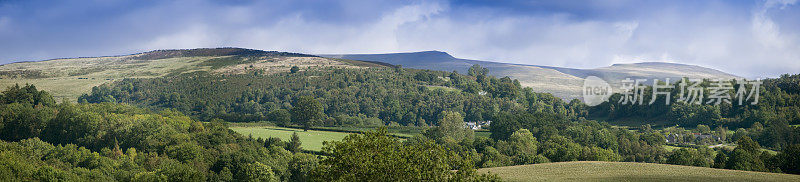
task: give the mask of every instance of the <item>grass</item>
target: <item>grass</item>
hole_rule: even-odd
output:
[[[349,68],[376,67],[383,67],[383,65],[373,63],[349,60],[320,58],[316,57],[296,57],[292,56],[284,57],[257,58],[253,57],[227,56],[221,54],[217,56],[172,57],[160,59],[157,55],[149,60],[133,59],[135,56],[124,56],[58,59],[35,62],[23,62],[0,65],[0,89],[17,84],[23,85],[32,84],[42,90],[46,90],[58,100],[65,99],[75,102],[79,96],[90,92],[92,87],[127,78],[147,78],[160,77],[198,71],[205,71],[221,73],[244,73],[249,70],[254,69],[264,70],[268,73],[288,72],[290,66],[298,66],[304,69],[328,67]]]
[[[779,153],[778,151],[762,148],[761,147],[760,151],[765,151],[772,155],[777,155]],[[729,150],[733,150],[735,149],[737,145],[735,144],[729,144],[722,146],[724,149]]]
[[[672,146],[668,145],[664,145],[662,146],[666,151],[671,152],[675,150],[677,150],[683,148],[683,147]]]
[[[478,131],[474,131],[474,133],[476,137],[480,136],[481,137],[485,137],[489,138],[491,134],[491,132],[487,130],[476,130]]]
[[[120,57],[84,58],[53,60],[38,62],[29,62],[0,65],[0,71],[17,70],[38,70],[47,75],[47,78],[22,78],[22,76],[15,77],[6,75],[0,80],[0,87],[4,88],[16,84],[25,85],[26,83],[35,85],[37,88],[48,91],[58,100],[65,99],[75,102],[80,95],[90,92],[91,88],[102,84],[126,78],[148,78],[157,77],[169,74],[179,70],[194,71],[208,70],[207,68],[196,66],[200,61],[213,58],[213,57],[174,58],[155,60],[127,60],[125,56]]]
[[[409,138],[415,135],[422,134],[425,129],[421,127],[401,126],[380,126],[382,127],[386,127],[388,132],[392,135],[399,137],[405,138]],[[356,127],[341,126],[337,127],[315,127],[318,128],[329,129],[349,131],[354,132],[371,131],[375,130],[379,128],[378,126],[374,127]]]
[[[62,77],[60,78],[27,79],[0,79],[0,89],[4,90],[8,87],[18,84],[23,87],[26,84],[32,84],[38,88],[36,89],[45,90],[52,94],[57,101],[61,102],[63,98],[72,101],[76,101],[79,96],[86,93],[89,93],[92,87],[100,85],[104,83],[111,82],[111,80],[101,79],[82,79]]]
[[[479,173],[487,173],[496,174],[506,181],[800,181],[800,175],[731,170],[686,166],[645,163],[621,162],[604,162],[582,161],[580,162],[566,162],[513,166],[479,169]]]
[[[251,135],[255,138],[262,138],[277,137],[284,141],[289,141],[293,133],[297,133],[302,143],[302,148],[306,150],[317,151],[321,151],[323,145],[323,141],[339,141],[351,133],[324,131],[320,131],[314,130],[304,131],[301,129],[287,128],[267,126],[260,126],[258,127],[231,127],[232,130],[245,136]]]
[[[303,149],[314,151],[321,151],[324,141],[337,141],[342,139],[347,135],[364,131],[371,131],[376,129],[378,127],[315,127],[320,129],[316,130],[303,131],[302,129],[294,128],[290,128],[274,126],[270,123],[229,123],[231,129],[245,136],[251,135],[255,138],[262,138],[277,137],[284,141],[289,141],[293,132],[297,132],[301,140]],[[418,127],[392,126],[393,127],[387,127],[389,134],[402,140],[401,141],[421,133],[423,129]],[[340,131],[322,131],[326,129],[333,130],[342,130]]]
[[[456,92],[460,91],[459,89],[448,87],[442,86],[438,86],[426,85],[427,88],[433,91],[440,90],[447,92]]]

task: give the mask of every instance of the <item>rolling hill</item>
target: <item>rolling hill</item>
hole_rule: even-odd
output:
[[[235,48],[204,48],[200,49],[174,50],[160,50],[120,56],[57,59],[34,62],[23,62],[0,65],[0,88],[17,84],[34,84],[39,88],[50,92],[58,99],[68,99],[74,101],[82,94],[88,93],[92,87],[117,80],[128,78],[151,78],[198,71],[205,71],[223,74],[233,74],[242,73],[249,69],[258,69],[263,70],[267,73],[286,72],[293,66],[297,66],[302,69],[313,67],[332,67],[355,68],[384,66],[386,64],[327,58],[304,54]]]
[[[604,162],[583,161],[579,162],[565,162],[488,168],[479,169],[478,173],[487,173],[496,174],[502,179],[508,181],[800,181],[800,175],[731,170],[699,167],[645,163],[623,162]]]
[[[64,98],[74,100],[80,95],[87,92],[94,86],[126,78],[150,78],[197,71],[205,71],[226,74],[242,73],[249,69],[260,69],[268,73],[285,72],[293,65],[301,68],[316,67],[345,67],[352,68],[400,65],[407,68],[425,69],[466,73],[470,66],[477,64],[489,69],[489,74],[499,77],[507,76],[519,80],[523,86],[530,87],[537,92],[547,92],[564,99],[580,98],[580,91],[584,78],[588,76],[596,76],[608,81],[615,87],[619,86],[619,81],[625,78],[638,79],[670,78],[674,81],[682,77],[699,78],[739,78],[736,76],[712,69],[691,65],[652,62],[631,64],[619,64],[593,69],[580,69],[503,63],[455,58],[446,52],[432,51],[404,53],[374,54],[316,55],[236,48],[203,48],[179,50],[160,50],[128,55],[116,56],[56,59],[34,62],[23,62],[0,65],[0,87],[29,83],[51,92],[58,99]]]
[[[683,77],[696,78],[710,78],[731,79],[740,77],[709,68],[692,65],[656,62],[649,62],[630,64],[616,64],[606,67],[590,69],[581,69],[504,63],[456,58],[445,52],[435,51],[425,51],[423,52],[397,53],[383,54],[355,54],[319,55],[325,57],[369,61],[383,62],[410,68],[429,69],[443,71],[457,71],[465,74],[471,65],[477,64],[487,68],[491,75],[499,77],[507,76],[519,80],[523,86],[531,87],[534,91],[551,93],[558,97],[566,99],[581,98],[580,90],[583,83],[583,78],[590,76],[597,76],[607,81],[614,87],[618,87],[621,80],[626,78],[637,79],[656,79],[663,80],[668,77],[673,82]]]

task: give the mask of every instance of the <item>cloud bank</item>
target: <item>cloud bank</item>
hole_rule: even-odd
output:
[[[526,64],[586,68],[601,67],[616,63],[659,61],[701,65],[747,77],[775,77],[784,73],[800,73],[800,9],[796,0],[756,1],[638,1],[616,0],[594,1],[298,1],[106,1],[82,0],[54,2],[53,1],[0,1],[0,63],[38,60],[65,57],[119,55],[159,49],[210,47],[239,47],[318,54],[329,53],[378,53],[434,50],[445,51],[462,58]]]

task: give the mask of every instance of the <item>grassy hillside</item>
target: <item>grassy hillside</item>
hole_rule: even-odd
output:
[[[611,85],[618,85],[618,80],[629,78],[635,79],[640,78],[657,79],[670,78],[676,80],[683,76],[695,78],[735,78],[736,76],[712,69],[697,66],[666,63],[617,64],[612,66],[593,69],[578,69],[502,63],[462,59],[456,58],[444,52],[432,51],[409,53],[342,55],[324,55],[325,57],[293,53],[234,48],[216,48],[212,49],[163,50],[120,56],[57,59],[35,62],[25,62],[0,65],[0,87],[29,83],[50,92],[58,99],[66,98],[74,101],[80,95],[89,91],[92,87],[117,80],[128,78],[150,78],[197,71],[206,71],[225,74],[239,74],[251,69],[260,69],[268,73],[287,72],[292,65],[302,68],[317,67],[339,67],[352,68],[392,66],[388,64],[401,65],[405,67],[465,73],[470,66],[478,64],[490,70],[489,74],[498,77],[508,76],[519,81],[522,86],[531,87],[533,91],[551,93],[558,97],[566,99],[580,98],[580,90],[583,78],[587,76],[597,76],[612,82]]]
[[[592,69],[580,69],[545,66],[515,64],[485,61],[462,59],[456,58],[445,52],[433,51],[381,54],[355,54],[333,55],[320,55],[326,57],[383,62],[402,66],[410,68],[427,69],[443,71],[457,71],[465,74],[470,66],[478,64],[488,69],[491,75],[499,77],[509,76],[514,79],[518,79],[523,86],[530,87],[535,91],[551,93],[558,97],[567,99],[580,98],[581,94],[580,90],[583,83],[582,79],[588,76],[596,76],[608,81],[615,86],[619,86],[619,81],[626,78],[637,79],[659,79],[670,78],[673,82],[683,77],[696,78],[717,78],[726,79],[739,77],[724,72],[699,66],[670,63],[651,62],[631,64],[616,64],[611,66]]]
[[[353,68],[386,66],[381,64],[349,60],[325,58],[309,55],[291,53],[234,48],[216,48],[212,49],[161,50],[129,55],[119,56],[83,58],[55,59],[46,61],[13,63],[0,65],[0,87],[4,88],[16,84],[32,84],[53,94],[58,100],[65,98],[74,101],[82,94],[88,93],[92,87],[117,80],[128,78],[150,78],[199,71],[205,71],[223,74],[234,74],[243,73],[248,70],[257,69],[263,70],[268,73],[288,72],[292,66],[297,66],[303,69],[311,67],[334,67]]]
[[[468,68],[475,64],[478,64],[488,69],[490,75],[501,77],[508,76],[514,79],[518,79],[523,87],[531,87],[534,91],[550,93],[561,98],[579,98],[579,90],[582,83],[582,79],[578,77],[560,72],[552,69],[533,66],[502,63],[483,61],[460,59],[454,57],[445,52],[433,51],[426,51],[424,52],[401,53],[385,54],[359,54],[337,55],[321,55],[325,57],[340,58],[357,60],[383,62],[396,65],[401,65],[408,68],[426,69],[444,71],[456,71],[466,75]]]
[[[490,168],[479,169],[478,171],[482,173],[490,173],[499,175],[503,180],[512,181],[800,181],[800,175],[742,171],[708,168],[673,165],[644,163],[620,162],[561,162],[559,163],[551,163]]]
[[[671,82],[675,82],[685,77],[691,78],[730,79],[740,78],[740,77],[717,70],[699,66],[673,63],[655,62],[642,62],[644,63],[622,64],[615,64],[610,66],[591,69],[577,69],[554,67],[544,67],[557,70],[561,72],[582,78],[589,76],[596,76],[610,82],[611,86],[618,87],[621,85],[620,81],[626,78],[637,79],[648,79],[647,84],[652,84],[653,79],[658,79],[662,81],[669,77]]]

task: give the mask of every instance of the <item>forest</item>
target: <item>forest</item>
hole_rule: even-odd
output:
[[[125,79],[110,85],[104,85],[93,88],[91,92],[79,98],[79,102],[97,103],[110,102],[132,103],[150,108],[163,109],[168,108],[175,109],[200,120],[206,121],[214,118],[218,118],[231,122],[273,121],[279,124],[290,124],[286,116],[296,98],[303,96],[311,96],[321,103],[325,116],[319,119],[319,125],[392,125],[415,126],[437,126],[436,121],[442,111],[456,111],[462,114],[466,121],[488,121],[501,111],[536,113],[556,113],[561,116],[574,118],[586,115],[585,108],[578,100],[568,103],[547,93],[536,93],[528,88],[522,88],[516,80],[488,76],[486,69],[476,65],[467,75],[437,71],[396,68],[345,69],[322,68],[293,73],[265,74],[258,70],[254,70],[247,74],[224,75],[198,72],[171,77],[144,79]]]
[[[800,145],[798,141],[797,112],[799,74],[764,80],[760,102],[755,106],[691,105],[684,104],[632,106],[615,103],[619,95],[612,96],[612,102],[590,108],[577,99],[567,102],[546,93],[536,93],[508,77],[498,78],[488,75],[487,70],[475,64],[466,74],[395,67],[358,69],[319,68],[295,69],[288,73],[266,74],[258,70],[251,70],[245,74],[219,74],[195,72],[158,78],[127,79],[96,87],[88,94],[81,96],[78,103],[57,102],[48,93],[30,85],[9,87],[0,97],[1,164],[0,175],[19,180],[43,180],[47,179],[121,181],[362,181],[368,179],[427,181],[497,181],[497,175],[475,173],[475,168],[571,161],[621,161],[670,164],[744,170],[800,174]],[[301,126],[308,129],[318,126],[340,126],[373,127],[379,129],[350,135],[340,141],[326,142],[321,153],[303,153],[299,140],[282,141],[276,138],[253,138],[234,133],[227,124],[255,122],[287,126]],[[644,121],[638,127],[622,127],[603,121],[609,118],[630,118],[634,116],[676,122],[654,127]],[[403,140],[389,136],[384,126],[422,127],[423,133]],[[708,148],[690,133],[707,133],[725,137],[717,142],[734,144],[730,147]],[[475,135],[473,130],[464,127],[464,122],[490,121],[488,137]],[[672,144],[666,137],[671,133],[685,138]]]
[[[92,103],[113,102],[130,103],[155,110],[174,109],[202,121],[220,119],[230,122],[270,122],[278,125],[301,126],[406,126],[428,128],[419,138],[434,140],[451,151],[470,155],[476,167],[490,167],[551,162],[594,160],[663,163],[759,171],[786,172],[796,170],[786,153],[791,153],[800,142],[800,130],[798,126],[798,75],[784,75],[780,78],[763,80],[760,90],[760,101],[755,105],[737,105],[724,103],[719,105],[694,105],[681,103],[642,105],[623,105],[617,102],[619,94],[612,96],[611,101],[591,108],[578,100],[567,102],[546,93],[536,93],[508,77],[498,78],[488,75],[487,69],[475,64],[466,74],[395,67],[391,68],[347,69],[319,68],[269,75],[253,69],[248,74],[228,75],[199,72],[171,77],[147,79],[126,79],[113,84],[100,86],[80,98],[80,102]],[[474,137],[471,131],[462,129],[463,122],[477,122],[491,120],[490,137]],[[696,144],[709,142],[694,138],[691,133],[712,134],[721,138],[717,143],[730,143],[733,147],[712,149]],[[665,150],[667,134],[676,134],[682,137],[679,150]],[[624,119],[639,120],[634,127],[620,127],[603,121],[610,119]],[[751,144],[748,154],[741,152],[739,143]],[[652,120],[663,121],[658,128],[651,128]],[[644,91],[647,95],[653,92],[648,86]],[[678,97],[677,89],[673,89],[672,97]],[[764,152],[761,147],[778,153]],[[709,85],[710,80],[705,80],[701,85]],[[666,98],[657,97],[659,103]]]
[[[688,104],[684,102],[673,102],[680,97],[680,83],[675,83],[670,95],[673,101],[669,104],[659,104],[664,103],[665,96],[657,97],[656,104],[623,104],[619,102],[621,95],[617,93],[610,97],[610,101],[589,109],[592,117],[611,119],[618,119],[633,118],[644,121],[665,121],[661,124],[668,126],[680,126],[688,128],[694,128],[701,126],[712,128],[721,132],[730,130],[741,135],[746,135],[755,140],[763,146],[778,150],[800,142],[800,132],[796,126],[800,125],[800,75],[790,75],[786,74],[777,79],[765,79],[759,87],[759,98],[757,104],[752,104],[755,99],[738,98],[731,98],[730,103],[722,102],[716,105],[712,104]],[[753,86],[747,85],[741,86],[735,82],[731,86],[736,89],[729,90],[728,95],[733,96],[742,89],[751,91]],[[645,98],[652,96],[652,86],[647,86],[644,91]],[[705,87],[713,84],[712,80],[703,80],[699,85]],[[701,93],[703,98],[709,98],[710,92]],[[646,98],[645,103],[650,101]]]
[[[416,179],[420,181],[497,181],[495,176],[476,174],[469,157],[455,154],[430,140],[423,139],[412,142],[401,142],[388,136],[381,130],[350,136],[343,141],[327,145],[326,151],[329,157],[323,158],[315,155],[297,152],[294,148],[302,146],[295,140],[285,142],[244,137],[228,129],[227,123],[215,118],[208,122],[198,121],[171,109],[154,112],[126,104],[109,103],[89,104],[57,103],[47,92],[38,90],[32,85],[12,87],[2,92],[0,111],[0,130],[3,134],[0,139],[0,174],[5,180],[18,181],[328,181],[332,180],[345,181],[368,178],[393,179]],[[371,155],[370,161],[354,161]],[[380,173],[375,173],[374,169],[385,169]]]

